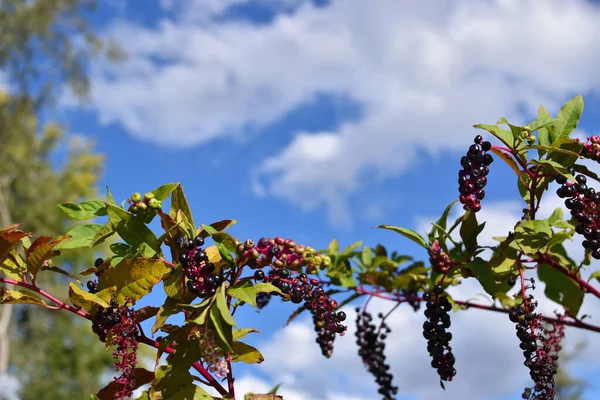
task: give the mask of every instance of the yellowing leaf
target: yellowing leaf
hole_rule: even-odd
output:
[[[41,298],[34,294],[26,291],[16,290],[11,290],[4,288],[0,288],[0,304],[32,304],[36,305],[45,306],[46,304]]]
[[[106,270],[99,279],[98,288],[101,289],[112,286],[117,288],[118,295],[117,299],[122,303],[126,296],[135,301],[150,293],[154,285],[161,281],[165,275],[171,271],[171,267],[161,260],[157,259],[140,258],[124,259],[114,267]]]
[[[250,364],[260,363],[264,361],[264,358],[260,351],[253,347],[243,342],[233,342],[233,347],[234,353],[231,358],[231,362],[242,362]]]
[[[72,304],[81,308],[90,313],[95,303],[96,304],[104,308],[108,308],[109,306],[108,302],[104,300],[96,294],[93,294],[83,290],[72,282],[70,282],[69,287],[69,298]]]

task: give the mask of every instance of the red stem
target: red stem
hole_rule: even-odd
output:
[[[588,292],[600,299],[600,291],[594,287],[577,275],[576,271],[572,271],[564,267],[546,255],[539,253],[537,261],[547,264],[554,268],[556,270],[566,275],[575,281],[583,288]]]
[[[562,320],[553,317],[541,316],[544,321],[551,323],[562,323],[569,326],[592,331],[600,333],[600,327],[584,323],[575,319],[572,321]],[[476,308],[484,310],[506,313],[510,313],[510,309],[507,309],[491,305],[486,305],[468,302],[468,301],[457,300],[453,299],[454,303],[464,306],[467,308]],[[399,297],[394,297],[384,296],[377,292],[373,292],[358,286],[355,290],[360,293],[383,299],[400,303],[408,301],[408,299],[403,299]],[[410,299],[413,301],[425,301],[421,298],[423,297],[415,296]]]
[[[93,319],[91,315],[82,310],[67,304],[41,289],[35,285],[16,281],[9,278],[0,278],[0,282],[26,288],[38,294],[55,303],[56,307],[52,306],[46,307],[52,309],[64,309],[89,320]],[[195,362],[192,367],[201,374],[221,395],[225,395],[228,393],[219,382],[216,381],[200,363]],[[140,342],[155,348],[158,349],[159,343],[141,334],[137,339]],[[169,354],[172,354],[176,351],[168,346],[164,351]]]
[[[229,394],[217,380],[198,362],[193,362],[192,366],[195,370],[201,374],[204,379],[222,395]],[[160,343],[156,341],[145,336],[138,336],[138,341],[152,347],[159,349]],[[170,347],[166,347],[164,352],[170,354],[175,354],[175,349]]]
[[[91,315],[83,311],[79,308],[74,307],[65,303],[48,293],[36,286],[32,284],[21,282],[16,281],[9,278],[0,278],[0,282],[17,286],[23,287],[35,292],[56,304],[56,306],[48,306],[45,307],[54,310],[61,309],[61,308],[71,312],[89,320],[92,319]]]

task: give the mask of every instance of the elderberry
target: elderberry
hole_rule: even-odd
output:
[[[393,376],[389,371],[390,367],[386,362],[386,358],[384,353],[385,345],[384,340],[391,331],[391,329],[382,321],[378,329],[372,322],[372,318],[371,314],[364,310],[360,312],[357,308],[356,327],[357,325],[356,338],[356,342],[359,348],[358,353],[368,370],[375,378],[375,380],[379,387],[378,393],[382,395],[384,400],[393,400],[398,391],[397,387],[392,385]]]
[[[459,200],[463,206],[464,210],[478,212],[481,208],[480,202],[485,196],[484,188],[487,183],[487,176],[489,172],[489,166],[493,161],[493,157],[487,152],[491,150],[491,143],[483,140],[482,135],[477,135],[474,140],[475,143],[470,146],[466,155],[461,158],[460,162],[463,169],[459,171],[459,176],[458,180],[459,188]]]

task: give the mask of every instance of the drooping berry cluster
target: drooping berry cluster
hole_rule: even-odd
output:
[[[204,330],[197,331],[193,337],[199,341],[199,346],[202,351],[202,359],[206,365],[208,371],[215,374],[219,378],[225,378],[229,371],[227,362],[224,358],[224,354],[220,347],[216,344],[213,333],[211,330],[206,329]]]
[[[452,262],[448,254],[445,253],[436,239],[432,246],[429,250],[429,260],[431,264],[434,271],[440,274],[444,274],[448,272],[452,266]]]
[[[461,165],[463,169],[459,171],[459,200],[466,211],[470,210],[477,213],[481,208],[480,202],[485,196],[484,188],[487,183],[487,176],[489,172],[488,166],[493,162],[493,157],[488,152],[492,146],[490,142],[484,141],[481,135],[477,135],[474,140],[474,144],[471,145],[466,155],[461,158]]]
[[[132,213],[138,215],[144,215],[149,209],[154,211],[162,209],[162,201],[156,199],[152,192],[148,192],[144,194],[143,199],[140,193],[136,192],[126,202],[131,205],[128,210]]]
[[[137,364],[137,351],[139,330],[135,311],[126,305],[132,303],[130,299],[126,299],[126,303],[120,306],[114,298],[110,303],[110,308],[101,309],[93,316],[92,323],[92,331],[97,334],[102,342],[106,342],[108,333],[111,335],[111,342],[115,349],[113,353],[115,371],[121,371],[121,376],[114,378],[116,383],[120,385],[120,389],[115,392],[115,399],[123,399],[132,396],[133,392],[137,386],[135,382],[134,371]]]
[[[224,275],[221,273],[215,273],[215,265],[209,261],[208,255],[202,248],[205,242],[203,237],[199,235],[192,240],[184,236],[176,236],[175,243],[179,251],[179,260],[183,268],[183,272],[187,279],[187,289],[201,298],[213,296],[218,288],[224,280]]]
[[[600,136],[596,135],[587,138],[585,143],[583,143],[583,148],[581,152],[581,156],[595,161],[600,162]],[[575,139],[576,141],[581,143],[580,139]]]
[[[573,218],[579,224],[574,228],[578,234],[582,235],[586,238],[582,243],[583,248],[590,250],[593,258],[600,259],[600,194],[596,193],[595,189],[587,186],[587,178],[583,175],[579,174],[575,176],[577,183],[568,182],[564,176],[560,175],[556,176],[556,182],[562,185],[555,191],[560,198],[566,198],[565,205],[570,211]],[[569,168],[569,173],[574,174],[574,168]]]
[[[524,365],[529,368],[531,377],[535,384],[534,388],[525,389],[522,398],[532,400],[554,400],[555,375],[558,367],[557,361],[560,348],[560,341],[564,334],[562,325],[552,331],[546,331],[542,323],[541,314],[534,312],[537,304],[532,295],[528,295],[522,303],[513,307],[509,315],[510,320],[516,324],[516,334],[520,341],[520,347],[523,351],[525,359]]]
[[[446,331],[451,325],[450,315],[448,313],[452,307],[447,297],[443,293],[443,287],[437,284],[434,288],[434,294],[424,293],[422,297],[426,304],[426,309],[424,313],[426,320],[423,325],[423,337],[428,340],[427,350],[432,358],[431,366],[436,369],[442,381],[451,381],[456,374],[455,363],[455,357],[449,344],[452,338],[452,334]]]
[[[378,393],[382,395],[384,400],[392,400],[398,391],[397,387],[392,385],[393,376],[389,371],[390,367],[386,362],[386,358],[384,354],[385,345],[384,341],[387,337],[387,334],[391,332],[390,328],[382,321],[379,328],[372,322],[372,315],[367,311],[356,308],[357,315],[356,320],[356,324],[357,330],[355,334],[356,338],[356,342],[359,348],[358,354],[361,358],[369,371],[375,378],[376,382],[379,386]]]
[[[254,271],[254,279],[259,282],[270,283],[281,291],[285,297],[289,296],[290,301],[296,304],[304,302],[304,307],[313,313],[316,319],[321,322],[320,328],[324,333],[328,331],[342,335],[347,328],[341,324],[345,319],[345,313],[336,311],[338,307],[337,301],[329,298],[317,279],[310,279],[306,273],[315,273],[319,269],[330,264],[331,260],[327,257],[317,253],[311,248],[300,244],[296,244],[292,239],[274,238],[261,238],[256,244],[250,238],[243,243],[237,242],[237,251],[240,259],[245,261],[245,265]],[[258,308],[265,307],[272,295],[281,295],[273,290],[271,293],[258,293],[256,297]],[[323,340],[322,350],[325,356],[331,355],[329,344],[332,340]],[[266,274],[265,271],[266,267],[271,267]]]
[[[313,314],[313,322],[317,336],[316,341],[319,345],[321,349],[323,356],[330,358],[333,352],[333,344],[335,340],[336,336],[336,332],[331,330],[326,327],[324,320],[320,319],[317,314]],[[345,321],[346,315],[343,311],[337,312],[337,317],[339,321]]]

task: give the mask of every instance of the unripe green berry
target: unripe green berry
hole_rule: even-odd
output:
[[[531,135],[527,138],[528,142],[533,143],[536,141],[536,136],[532,135]]]
[[[144,200],[149,201],[152,199],[154,199],[154,194],[151,192],[146,192],[144,196]]]
[[[135,213],[139,212],[138,211],[138,206],[133,206],[130,208],[130,212]]]
[[[153,198],[148,201],[148,207],[150,207],[152,209],[156,209],[160,208],[160,206],[159,201],[155,198]]]
[[[147,204],[142,202],[137,205],[138,211],[143,212],[147,209]]]
[[[140,193],[136,192],[131,196],[131,201],[135,203],[140,202],[142,198]]]

